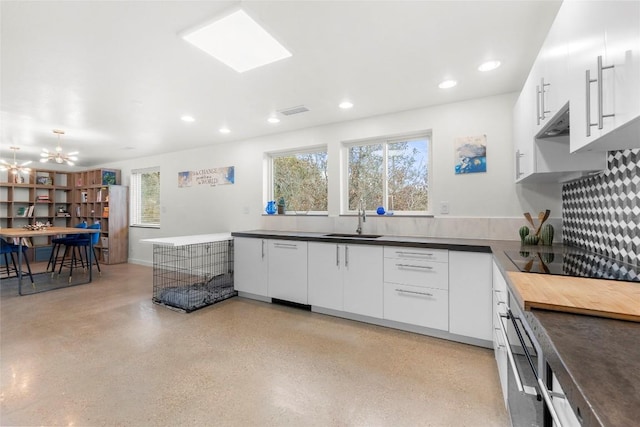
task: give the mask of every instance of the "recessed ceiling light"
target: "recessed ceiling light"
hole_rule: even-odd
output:
[[[225,127],[221,128],[219,130],[220,133],[226,134],[230,133],[230,129],[229,129]]]
[[[445,80],[438,85],[438,87],[442,89],[446,89],[451,88],[457,85],[457,81],[453,80]]]
[[[353,107],[353,105],[352,103],[348,101],[344,101],[339,104],[339,108],[344,109],[349,109]]]
[[[484,72],[493,70],[497,68],[501,65],[501,62],[496,60],[491,60],[493,61],[488,61],[481,64],[478,68],[479,71],[483,71]]]
[[[273,117],[269,117],[267,120],[269,123],[276,124],[280,122],[280,119],[276,118],[278,117],[271,116]]]
[[[241,73],[291,56],[291,53],[287,50],[245,12],[239,9],[213,22],[182,35],[183,39],[203,50],[236,71]]]
[[[181,117],[181,120],[187,122],[193,122],[196,120],[191,116],[185,115]]]

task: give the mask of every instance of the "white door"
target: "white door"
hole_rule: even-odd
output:
[[[534,144],[534,125],[536,118],[536,89],[533,77],[530,77],[525,84],[521,93],[514,107],[513,114],[513,124],[514,152],[515,162],[514,161],[515,182],[527,177],[534,172],[535,161]]]
[[[486,340],[493,341],[492,276],[492,255],[487,253],[481,253],[454,251],[449,251],[449,331],[454,334]]]
[[[308,303],[313,306],[321,307],[336,310],[343,311],[343,295],[344,245],[329,243],[308,242]]]
[[[344,245],[344,269],[343,273],[344,283],[343,303],[344,311],[383,319],[383,246],[357,245]]]
[[[267,258],[267,247],[265,239],[236,237],[234,239],[234,286],[235,290],[265,297],[268,295]]]

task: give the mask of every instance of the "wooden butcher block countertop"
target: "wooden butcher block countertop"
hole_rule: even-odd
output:
[[[535,308],[559,311],[603,317],[622,320],[640,322],[640,282],[631,282],[597,279],[588,279],[577,277],[548,275],[509,271],[508,275],[517,292],[516,296],[519,300],[520,306],[527,310]]]

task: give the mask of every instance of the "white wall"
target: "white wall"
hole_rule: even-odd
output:
[[[432,196],[435,218],[370,218],[365,232],[381,231],[387,234],[409,235],[413,234],[454,237],[517,239],[517,228],[524,223],[522,213],[528,211],[534,213],[551,208],[554,225],[560,236],[561,186],[557,184],[514,185],[514,152],[512,144],[512,110],[517,94],[501,95],[334,124],[157,156],[103,165],[122,169],[123,185],[129,185],[130,169],[161,166],[161,229],[130,229],[130,261],[147,263],[152,261],[151,247],[138,242],[141,238],[210,233],[262,228],[325,231],[344,231],[356,223],[353,217],[339,217],[339,155],[342,141],[384,136],[431,129],[433,147]],[[290,216],[279,218],[263,216],[264,202],[264,152],[326,144],[329,152],[329,217],[309,218]],[[487,174],[454,175],[454,141],[456,137],[482,135],[487,135]],[[215,187],[196,186],[187,188],[177,188],[177,175],[179,171],[235,165],[235,184]],[[449,201],[450,215],[438,215],[439,201]]]

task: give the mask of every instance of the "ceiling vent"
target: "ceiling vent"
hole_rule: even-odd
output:
[[[308,108],[302,105],[298,106],[297,106],[277,111],[280,113],[286,116],[288,116],[301,113],[308,112],[309,110]]]

